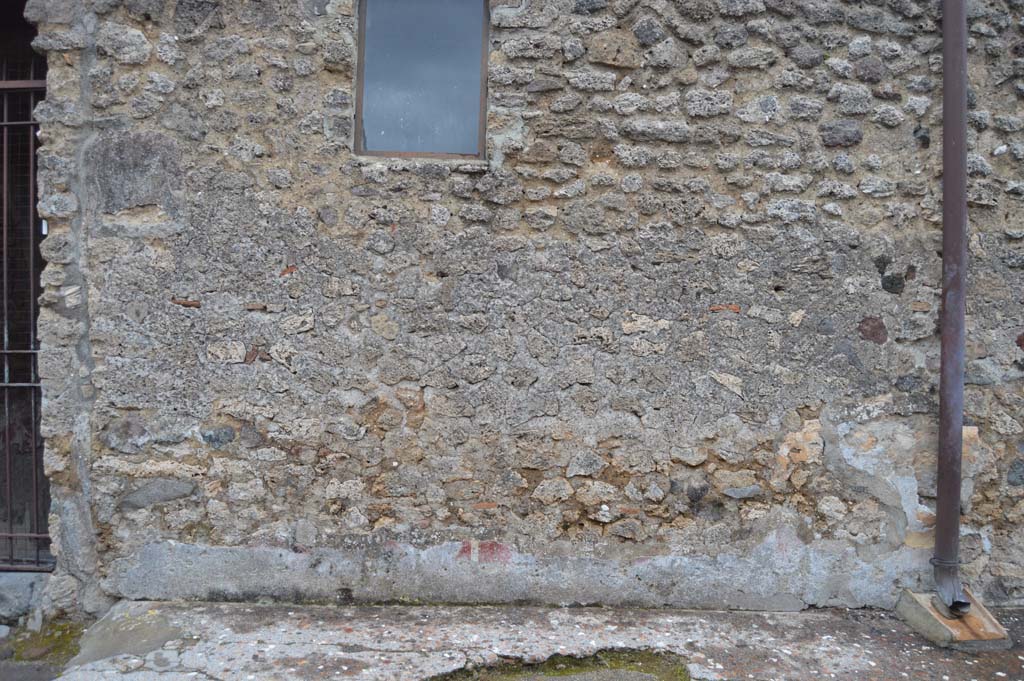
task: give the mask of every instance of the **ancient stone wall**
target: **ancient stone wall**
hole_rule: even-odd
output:
[[[891,606],[900,586],[928,587],[934,497],[941,227],[941,22],[938,2],[802,0],[491,0],[487,161],[362,158],[351,154],[357,16],[352,0],[31,0],[27,12],[49,57],[49,95],[42,106],[41,207],[49,226],[41,317],[47,451],[59,569],[48,589],[48,609],[99,612],[116,597],[594,603],[791,609],[814,605]],[[1024,603],[1024,1],[970,2],[970,254],[971,258],[963,552],[967,579],[988,601]]]

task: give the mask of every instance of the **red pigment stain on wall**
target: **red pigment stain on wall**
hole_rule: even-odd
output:
[[[495,541],[477,542],[474,553],[474,542],[470,541],[463,541],[456,558],[463,560],[471,560],[482,563],[507,563],[511,560],[512,552],[509,546]]]

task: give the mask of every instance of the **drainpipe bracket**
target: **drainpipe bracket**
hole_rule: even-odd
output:
[[[954,617],[932,593],[917,593],[908,589],[903,591],[895,611],[909,626],[926,639],[939,646],[970,652],[993,650],[1005,650],[1013,644],[1005,629],[985,606],[967,589],[962,590],[970,605],[969,611],[959,617]]]

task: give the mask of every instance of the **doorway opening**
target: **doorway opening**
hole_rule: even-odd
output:
[[[0,13],[0,179],[2,183],[2,237],[0,245],[0,439],[0,570],[46,571],[53,567],[48,530],[49,489],[43,470],[43,441],[40,435],[41,391],[38,372],[39,345],[36,330],[40,276],[44,263],[38,246],[47,229],[37,213],[36,157],[38,125],[33,119],[33,110],[45,95],[46,60],[30,47],[36,31],[22,16],[25,1],[4,3]]]

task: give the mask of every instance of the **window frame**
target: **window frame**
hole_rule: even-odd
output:
[[[352,149],[355,155],[365,156],[399,158],[419,158],[481,160],[487,160],[487,119],[490,11],[490,0],[476,0],[484,5],[480,75],[480,98],[478,142],[479,153],[475,154],[466,154],[443,152],[399,151],[379,151],[366,149],[363,145],[364,130],[363,125],[363,108],[365,79],[364,75],[365,61],[366,5],[369,0],[358,0],[357,13],[357,56],[358,60],[355,87],[354,135]]]

